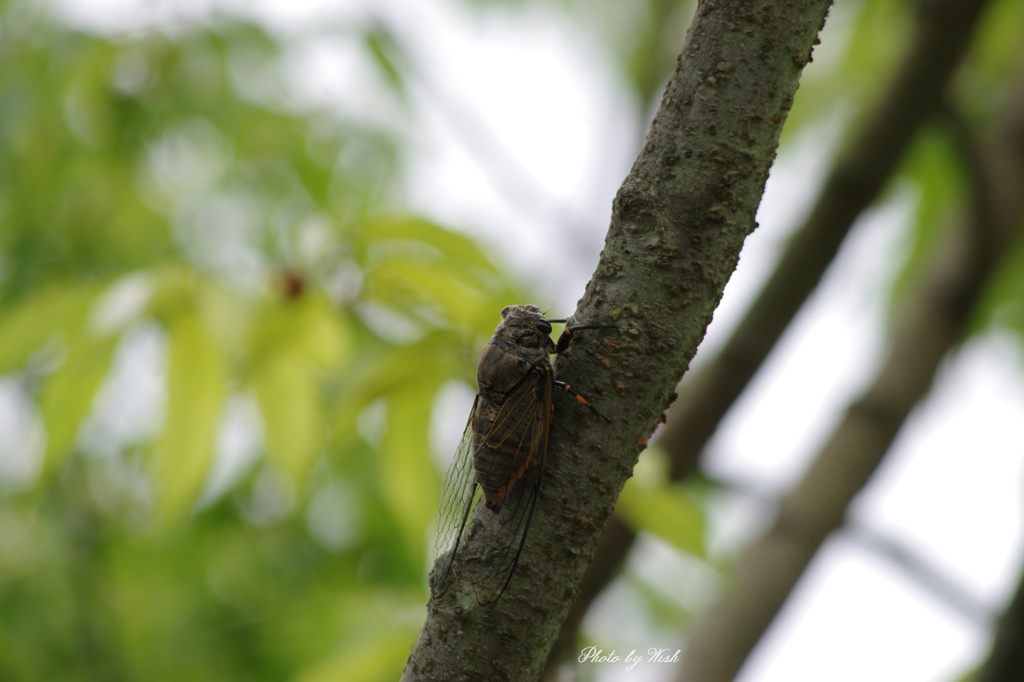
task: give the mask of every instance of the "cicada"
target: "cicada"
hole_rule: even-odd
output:
[[[445,478],[436,539],[434,584],[439,591],[445,584],[476,500],[482,500],[488,570],[474,587],[480,604],[493,603],[502,595],[514,573],[528,533],[546,467],[550,430],[554,414],[553,397],[555,389],[560,389],[602,418],[586,399],[565,382],[554,379],[549,357],[568,348],[575,330],[601,328],[592,325],[567,327],[557,344],[551,339],[552,323],[563,323],[567,320],[548,320],[535,305],[512,305],[501,310],[502,319],[480,357],[477,372],[478,390],[465,430]]]

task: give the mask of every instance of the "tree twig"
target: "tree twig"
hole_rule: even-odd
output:
[[[992,613],[989,608],[950,576],[940,571],[921,556],[902,543],[878,531],[860,524],[848,523],[842,533],[858,544],[899,569],[918,586],[926,590],[939,601],[976,626],[986,629],[992,622]]]
[[[1024,573],[1022,573],[1020,581],[1010,602],[1000,618],[994,634],[991,650],[988,657],[974,678],[975,682],[1017,682],[1024,679]]]

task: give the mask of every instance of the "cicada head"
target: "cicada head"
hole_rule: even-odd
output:
[[[501,312],[502,319],[495,331],[495,337],[502,337],[523,349],[539,349],[544,351],[546,355],[554,352],[554,343],[550,337],[552,329],[551,324],[544,316],[543,312],[536,306],[531,304],[505,306]]]

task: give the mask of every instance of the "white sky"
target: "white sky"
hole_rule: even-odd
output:
[[[535,283],[544,307],[570,314],[597,260],[615,189],[629,168],[636,146],[637,114],[623,107],[615,80],[596,51],[567,23],[554,20],[546,13],[510,12],[497,19],[466,13],[455,0],[362,2],[339,0],[298,3],[263,1],[253,5],[285,30],[297,30],[320,16],[384,17],[411,45],[424,78],[414,93],[427,112],[421,128],[410,133],[418,149],[410,188],[414,208],[478,235],[512,269]],[[854,506],[855,519],[899,540],[931,562],[987,607],[999,607],[1013,586],[1021,563],[1024,403],[1020,349],[1011,340],[993,337],[972,341],[941,371],[932,395],[908,423],[876,481]],[[872,376],[881,338],[879,299],[893,265],[878,256],[899,249],[900,221],[912,196],[895,191],[890,203],[863,219],[825,282],[713,443],[713,467],[716,472],[778,488],[796,479],[846,403]],[[831,540],[740,678],[742,682],[948,681],[985,654],[987,634],[909,581],[907,575],[848,538]],[[815,140],[797,144],[779,157],[759,217],[762,225],[749,242],[707,339],[710,348],[723,339],[773,263],[794,217],[812,196],[806,180],[822,167],[831,145]],[[325,79],[312,90],[345,102],[361,72],[329,50],[308,53],[314,77]],[[82,22],[132,26],[140,0],[62,1]],[[615,621],[591,625],[604,649],[630,649],[622,623],[631,622],[626,601],[608,613]],[[669,679],[674,666],[647,665],[629,672],[629,679]],[[149,2],[165,20],[185,5],[200,13],[212,3]],[[609,663],[594,670],[602,680],[625,679],[625,668]],[[499,178],[473,151],[501,156]],[[734,520],[735,511],[718,519],[724,533]],[[678,646],[677,642],[649,642],[649,646]]]

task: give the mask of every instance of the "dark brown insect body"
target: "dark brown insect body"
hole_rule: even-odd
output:
[[[533,467],[535,457],[547,451],[548,424],[550,420],[552,384],[549,356],[555,352],[556,346],[550,337],[551,325],[534,306],[517,306],[504,309],[502,321],[482,352],[477,371],[478,395],[470,425],[474,440],[473,461],[476,483],[481,486],[486,507],[494,511],[499,510],[508,491]]]
[[[545,469],[550,428],[553,416],[552,390],[559,387],[596,412],[586,400],[565,383],[554,380],[549,356],[568,348],[574,330],[594,327],[568,327],[556,345],[550,337],[552,321],[546,320],[539,308],[532,305],[515,305],[502,309],[502,319],[480,357],[477,374],[478,391],[467,426],[445,480],[436,546],[439,572],[437,586],[445,583],[475,499],[477,486],[482,490],[484,523],[487,527],[489,557],[494,568],[481,583],[474,586],[480,603],[496,602],[512,577],[524,543]],[[441,558],[450,548],[451,554]]]

